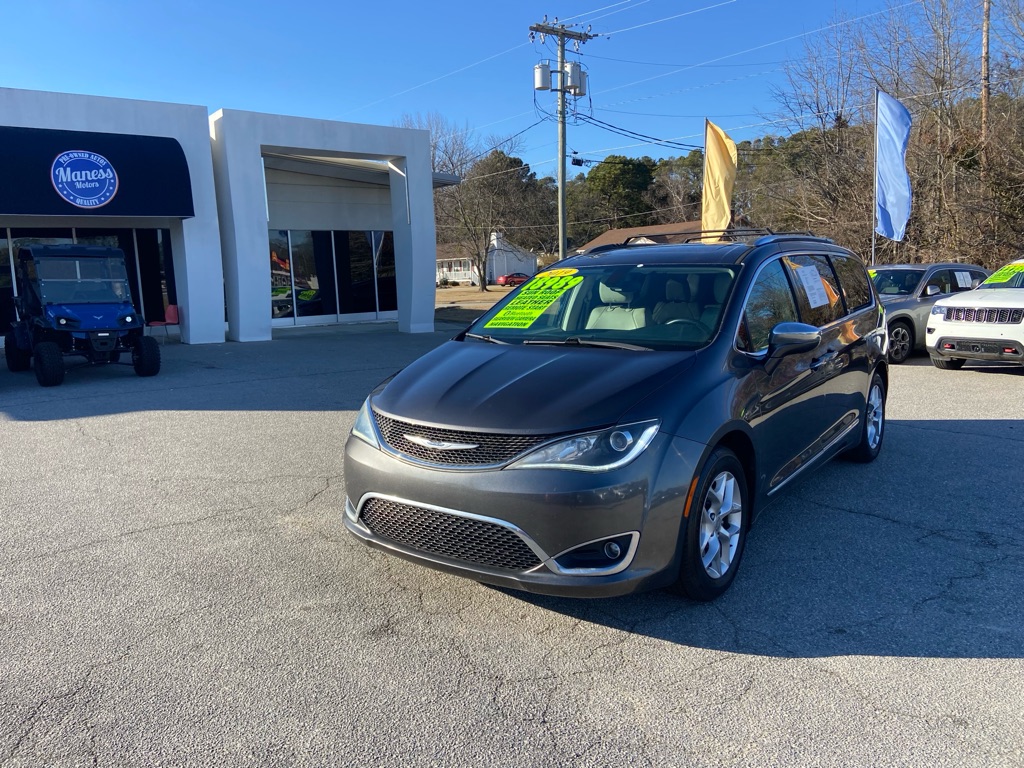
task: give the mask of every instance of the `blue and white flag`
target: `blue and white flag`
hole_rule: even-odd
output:
[[[876,209],[875,216],[877,233],[892,240],[899,241],[903,239],[911,208],[911,185],[904,161],[912,122],[910,113],[900,102],[878,90],[876,106],[876,170],[875,187]]]

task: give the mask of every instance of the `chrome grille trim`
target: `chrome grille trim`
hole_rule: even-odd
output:
[[[997,324],[1020,324],[1024,319],[1024,308],[984,308],[962,307],[945,307],[944,319],[948,322],[959,322]]]
[[[522,572],[533,570],[550,560],[547,555],[525,532],[513,524],[497,519],[371,492],[360,499],[357,515],[359,522],[375,536],[416,552],[449,560],[507,571]]]
[[[506,465],[518,457],[552,439],[552,435],[519,435],[504,433],[483,433],[424,425],[387,416],[374,409],[372,411],[376,427],[386,450],[408,461],[432,467],[452,469],[495,469]],[[450,448],[433,447],[429,443],[450,444]]]

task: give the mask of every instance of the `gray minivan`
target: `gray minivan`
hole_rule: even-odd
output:
[[[359,413],[345,449],[346,527],[363,542],[410,561],[495,585],[563,596],[609,596],[671,585],[695,600],[712,600],[730,587],[739,566],[748,530],[758,512],[801,473],[841,453],[863,462],[874,460],[882,446],[888,373],[885,313],[860,258],[828,240],[804,235],[767,234],[745,242],[624,245],[562,260],[514,291],[458,335],[397,373],[370,393]]]

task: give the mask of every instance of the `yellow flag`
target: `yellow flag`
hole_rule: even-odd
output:
[[[731,220],[731,200],[736,173],[738,156],[735,143],[717,126],[706,119],[705,146],[702,203],[702,230],[724,230],[728,228]]]

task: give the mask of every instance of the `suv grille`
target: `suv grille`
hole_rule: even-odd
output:
[[[946,307],[944,318],[947,321],[984,323],[1013,324],[1020,324],[1024,318],[1024,309],[1019,308],[1007,309],[965,308],[961,307]]]
[[[425,508],[374,497],[366,501],[361,514],[362,521],[377,536],[422,552],[497,569],[525,571],[540,565],[540,559],[515,532],[497,524],[463,517]]]
[[[394,450],[410,458],[436,465],[466,467],[503,465],[515,457],[549,439],[547,435],[514,435],[473,432],[431,427],[390,418],[374,411],[377,426],[385,442]],[[474,446],[470,448],[458,448],[430,447],[408,440],[410,436],[432,441]]]

